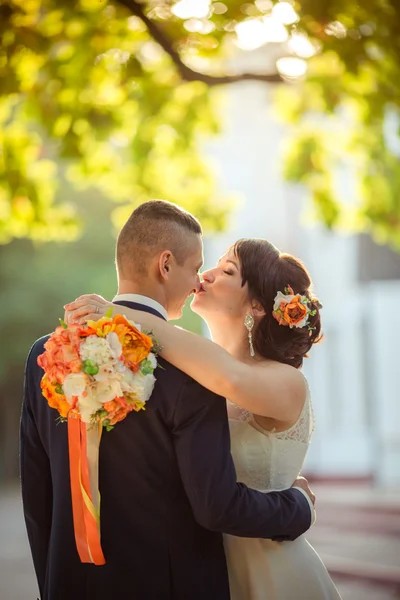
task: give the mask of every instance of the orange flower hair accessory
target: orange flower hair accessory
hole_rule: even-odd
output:
[[[311,310],[309,306],[309,299],[305,296],[295,294],[292,288],[288,285],[284,290],[284,293],[278,291],[274,301],[274,305],[272,315],[278,321],[279,325],[292,327],[303,328],[308,324],[310,316],[314,316],[316,314],[316,310]],[[309,326],[310,333],[313,328]]]

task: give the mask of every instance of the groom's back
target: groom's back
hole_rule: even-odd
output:
[[[44,338],[35,344],[28,360],[26,405],[33,416],[39,439],[31,447],[32,468],[23,464],[24,506],[28,522],[31,509],[37,515],[36,502],[40,502],[43,516],[42,531],[51,526],[49,552],[43,548],[39,537],[35,541],[35,528],[31,528],[30,539],[36,569],[46,569],[45,593],[42,600],[93,600],[129,598],[136,600],[227,600],[229,596],[225,561],[221,535],[203,528],[195,520],[182,480],[176,450],[176,442],[191,416],[189,388],[197,389],[195,402],[215,401],[215,396],[199,386],[184,374],[165,361],[159,360],[164,369],[157,369],[155,390],[147,405],[146,411],[131,414],[111,431],[103,434],[100,448],[99,485],[101,496],[101,540],[107,564],[99,567],[80,563],[74,541],[69,479],[67,424],[56,424],[57,414],[42,397],[39,384],[42,372],[36,364],[37,356],[43,352]],[[39,494],[31,477],[35,477],[39,487],[41,474],[44,478]],[[52,480],[46,482],[46,455]],[[39,442],[43,446],[35,460],[35,448]]]

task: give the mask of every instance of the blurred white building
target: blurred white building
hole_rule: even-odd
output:
[[[241,197],[227,233],[207,240],[205,246],[205,267],[211,267],[232,242],[241,237],[265,237],[281,249],[301,258],[311,273],[317,295],[324,304],[322,316],[325,338],[321,345],[314,347],[310,358],[305,361],[304,371],[311,386],[316,423],[316,429],[307,461],[306,472],[320,478],[359,480],[370,478],[381,486],[400,486],[400,366],[399,361],[400,321],[396,314],[396,299],[400,292],[400,258],[386,250],[378,248],[366,237],[348,236],[328,232],[320,226],[305,224],[304,211],[307,201],[306,192],[303,188],[287,184],[282,177],[281,145],[289,133],[288,129],[274,117],[270,99],[271,88],[264,84],[248,82],[226,88],[221,118],[224,133],[207,147],[207,152],[218,167],[220,188],[225,192],[239,192]],[[264,67],[266,56],[262,49],[251,54],[250,68]],[[247,71],[250,55],[246,55]]]

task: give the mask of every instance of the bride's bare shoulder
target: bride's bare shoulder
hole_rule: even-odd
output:
[[[282,392],[287,391],[291,394],[298,396],[300,401],[305,399],[307,391],[307,382],[300,370],[292,366],[276,361],[266,359],[258,361],[255,365],[259,372],[265,377],[266,381],[272,382],[283,390]]]

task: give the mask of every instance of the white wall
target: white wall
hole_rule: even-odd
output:
[[[364,303],[365,323],[371,330],[371,346],[373,350],[370,360],[370,368],[373,375],[371,379],[371,418],[373,422],[375,455],[379,458],[375,463],[377,481],[382,484],[388,484],[400,486],[400,330],[400,320],[396,312],[397,299],[400,298],[400,281],[388,281],[370,284],[365,292]]]

